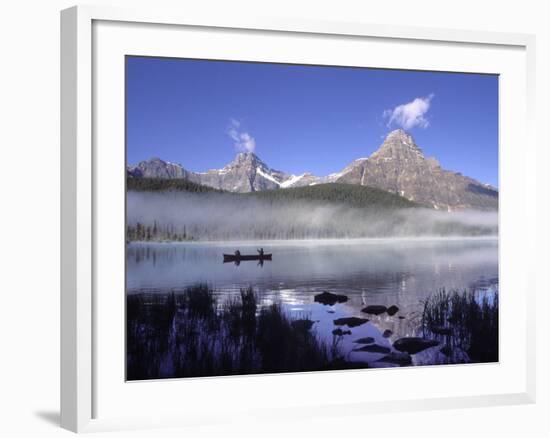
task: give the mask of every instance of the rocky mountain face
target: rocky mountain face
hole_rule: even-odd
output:
[[[253,153],[239,153],[233,161],[220,170],[211,170],[207,172],[196,174],[198,179],[196,182],[220,189],[235,192],[248,192],[275,189],[280,187],[281,182],[288,178],[288,175],[282,172],[268,168],[268,166]]]
[[[336,182],[376,187],[402,196],[412,201],[439,209],[451,211],[467,209],[488,210],[498,210],[498,190],[458,173],[442,169],[438,161],[434,158],[426,158],[411,136],[402,130],[396,130],[389,134],[379,149],[367,159],[356,160],[331,179]]]
[[[158,158],[152,158],[148,160],[140,162],[137,166],[128,166],[127,171],[128,175],[133,177],[154,178],[162,178],[166,179],[177,178],[191,179],[193,172],[186,171],[181,165],[165,161]]]
[[[239,153],[233,161],[221,169],[216,169],[205,172],[191,172],[179,165],[156,158],[141,162],[136,166],[128,168],[128,175],[132,177],[163,178],[184,178],[196,183],[232,192],[248,192],[314,185],[333,182],[375,187],[397,194],[411,201],[437,209],[450,211],[467,209],[490,210],[498,210],[498,190],[455,172],[442,169],[436,158],[426,158],[411,136],[402,130],[395,130],[388,135],[378,150],[369,157],[357,159],[340,172],[324,177],[320,177],[307,173],[296,176],[270,168],[253,153]]]
[[[253,153],[239,153],[233,161],[221,169],[213,169],[206,172],[194,172],[184,169],[181,165],[168,162],[155,158],[141,162],[136,166],[128,168],[128,174],[133,177],[160,178],[184,178],[196,183],[232,192],[249,192],[307,185],[318,179],[308,174],[298,176],[290,175],[280,171],[269,168],[263,161]]]

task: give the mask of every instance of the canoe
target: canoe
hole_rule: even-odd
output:
[[[249,261],[258,260],[256,261],[265,260],[271,260],[272,258],[272,254],[263,254],[261,257],[258,253],[258,255],[243,255],[237,256],[233,254],[223,254],[223,256],[224,262],[237,261]]]

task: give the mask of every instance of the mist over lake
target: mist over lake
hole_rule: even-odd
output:
[[[186,239],[204,240],[283,239],[353,238],[374,237],[412,237],[496,235],[498,231],[498,212],[463,211],[449,213],[422,208],[409,208],[399,209],[382,206],[367,208],[350,206],[344,202],[324,202],[307,199],[268,199],[251,195],[215,193],[163,192],[139,192],[129,191],[127,198],[127,224],[131,226],[139,224],[164,230],[170,229],[175,234],[186,234]]]
[[[371,239],[315,241],[263,241],[184,243],[133,243],[128,246],[127,254],[128,292],[145,288],[173,289],[181,288],[202,282],[208,283],[224,292],[238,292],[240,288],[253,285],[260,291],[275,298],[283,290],[291,289],[295,298],[308,298],[312,292],[329,290],[340,293],[366,294],[370,296],[384,296],[384,301],[405,300],[417,305],[418,301],[432,291],[440,288],[455,289],[467,289],[478,280],[498,277],[498,244],[495,238],[477,239]],[[254,253],[261,247],[274,254],[273,261],[260,266],[255,263],[243,263],[238,266],[222,263],[222,253],[232,253],[236,247],[243,253]]]

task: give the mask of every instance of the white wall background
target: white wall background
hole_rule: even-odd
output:
[[[0,187],[1,192],[0,233],[0,435],[8,437],[70,435],[57,427],[59,396],[59,47],[59,10],[73,5],[73,1],[59,0],[12,1],[2,3],[0,10]],[[547,103],[550,99],[550,37],[549,14],[543,1],[527,0],[513,2],[469,0],[451,2],[424,0],[365,1],[281,0],[265,2],[244,0],[221,1],[207,0],[157,0],[153,3],[159,7],[192,7],[207,11],[242,11],[247,14],[307,17],[317,19],[352,21],[532,33],[537,34],[537,127],[539,135],[538,178],[539,226],[550,223],[547,194],[550,189],[548,139],[544,134],[549,114]],[[461,437],[466,436],[540,436],[550,431],[550,387],[548,377],[549,300],[544,275],[549,258],[545,251],[550,242],[547,224],[545,230],[539,229],[540,243],[538,250],[538,400],[537,405],[463,410],[377,415],[339,419],[317,419],[291,423],[282,421],[260,431],[255,424],[224,427],[222,431],[212,428],[114,433],[107,436],[181,436],[182,432],[194,436],[305,436],[326,437],[351,435],[424,437],[429,436]],[[152,6],[152,1],[95,1],[99,4]]]

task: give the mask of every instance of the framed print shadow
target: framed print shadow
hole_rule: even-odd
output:
[[[77,432],[170,426],[188,426],[263,418],[297,418],[534,402],[534,299],[536,288],[531,260],[536,239],[535,144],[533,140],[534,38],[523,35],[247,17],[218,17],[184,13],[79,6],[63,11],[61,23],[61,256],[61,426]]]
[[[129,56],[126,60],[126,148],[127,164],[126,221],[127,379],[132,380],[407,366],[497,362],[499,337],[498,200],[498,75],[417,71]]]

